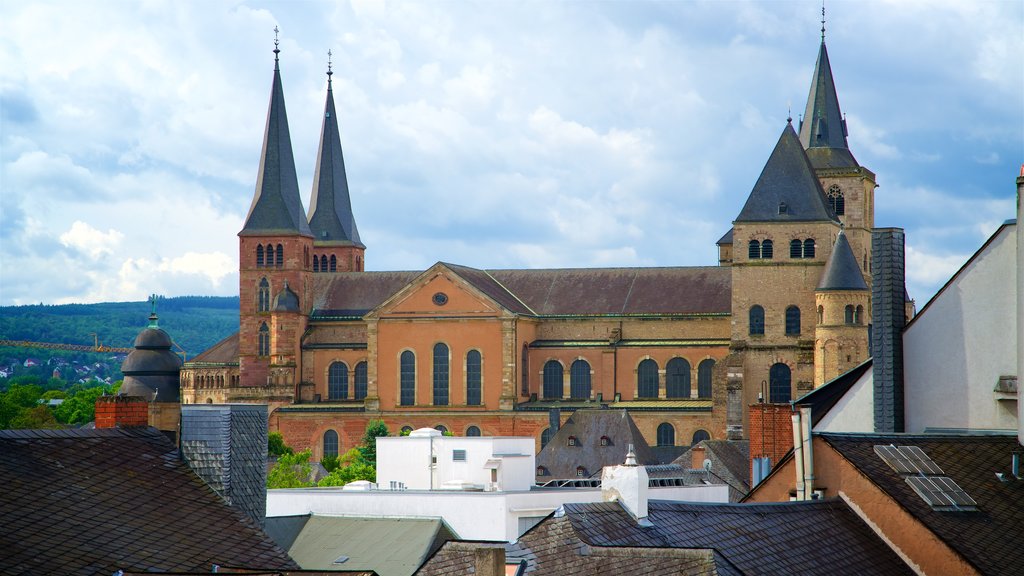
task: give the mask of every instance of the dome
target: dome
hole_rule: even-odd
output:
[[[170,350],[172,343],[172,339],[164,330],[159,328],[147,327],[136,337],[134,344],[134,348],[153,349],[163,349]]]
[[[130,353],[122,364],[121,370],[124,375],[159,374],[178,374],[183,364],[182,359],[176,354],[167,350],[136,349]]]
[[[134,350],[128,354],[121,367],[124,378],[120,392],[132,396],[140,396],[151,402],[172,402],[176,403],[180,401],[180,370],[183,364],[181,357],[171,351],[172,339],[166,332],[157,326],[157,318],[155,312],[150,317],[150,324],[139,333],[135,340]]]

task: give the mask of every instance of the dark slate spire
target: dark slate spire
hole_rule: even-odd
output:
[[[254,197],[244,225],[240,235],[288,234],[312,235],[304,213],[299,192],[277,55],[279,51],[275,38],[275,67],[258,177]]]
[[[849,243],[844,233],[840,230],[820,282],[816,289],[818,291],[845,290],[869,290]]]
[[[836,217],[826,204],[821,186],[791,124],[787,124],[738,217],[735,222],[835,221]]]
[[[857,162],[848,148],[846,122],[841,112],[824,39],[824,24],[820,49],[810,89],[805,112],[800,124],[800,140],[815,168],[848,167],[858,167]]]
[[[309,225],[317,243],[352,244],[362,247],[354,216],[352,211],[332,89],[330,63],[328,74],[328,88],[322,129],[309,212]]]

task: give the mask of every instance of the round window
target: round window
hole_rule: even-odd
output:
[[[445,305],[448,301],[448,296],[442,292],[438,292],[433,295],[432,300],[435,305],[440,306]]]

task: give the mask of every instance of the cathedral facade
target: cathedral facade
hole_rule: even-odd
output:
[[[182,403],[268,402],[271,428],[282,431],[290,446],[313,449],[314,458],[343,452],[357,444],[369,420],[382,419],[392,431],[433,426],[459,435],[534,436],[538,450],[553,434],[553,421],[581,408],[626,408],[651,446],[688,446],[699,439],[744,438],[748,406],[759,402],[786,403],[864,361],[869,355],[870,275],[875,179],[852,155],[823,39],[803,119],[795,128],[789,120],[745,202],[737,197],[738,215],[720,241],[718,266],[695,267],[486,270],[439,262],[423,272],[365,272],[364,250],[352,211],[330,75],[309,210],[304,210],[296,175],[279,66],[276,56],[268,117],[254,198],[239,237],[240,331],[185,364],[181,377]]]

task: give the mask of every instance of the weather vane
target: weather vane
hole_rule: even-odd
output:
[[[821,36],[822,42],[824,42],[825,36],[825,4],[824,0],[823,0],[822,5],[822,18],[821,22],[822,26],[821,31]]]
[[[332,55],[332,51],[329,49],[327,55],[328,53],[328,69],[327,73],[329,85],[331,81],[331,76],[333,75],[332,68],[332,63],[331,59]]]
[[[278,54],[280,53],[278,36],[279,30],[278,26],[275,25],[274,29],[275,35],[274,45],[275,47],[273,51],[275,54],[275,62],[279,61],[278,60]]]

